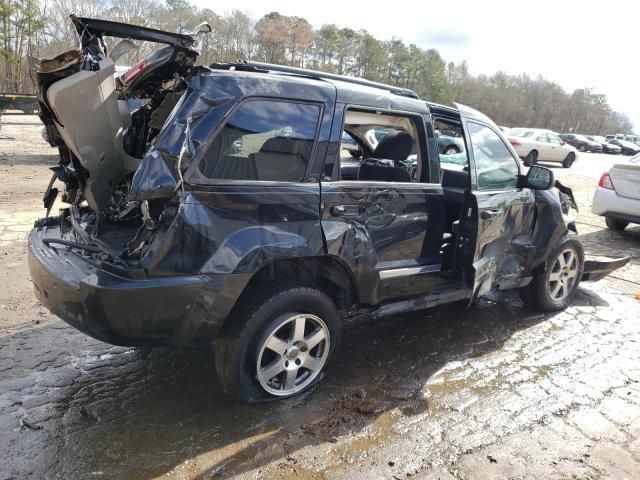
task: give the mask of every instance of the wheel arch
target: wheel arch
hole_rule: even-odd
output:
[[[264,265],[258,270],[253,275],[234,304],[232,311],[254,292],[266,286],[272,286],[276,282],[283,285],[288,284],[301,284],[317,288],[326,294],[332,299],[339,311],[345,311],[359,304],[359,296],[354,277],[347,266],[337,257],[325,255],[326,256],[309,256],[274,260]]]

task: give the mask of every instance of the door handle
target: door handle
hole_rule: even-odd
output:
[[[330,211],[331,215],[336,217],[347,216],[358,216],[360,213],[360,205],[344,205],[338,204],[330,207]]]
[[[502,211],[501,209],[487,209],[482,211],[481,218],[485,220],[487,220],[491,218],[494,218],[500,215]]]
[[[343,205],[333,205],[330,209],[330,213],[334,216],[343,216],[346,212],[346,207]]]

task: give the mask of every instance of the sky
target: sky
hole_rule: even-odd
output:
[[[585,87],[606,95],[612,108],[627,114],[634,123],[636,132],[640,133],[640,47],[640,2],[633,0],[582,1],[568,0],[505,1],[501,0],[416,1],[302,0],[235,0],[231,3],[208,0],[192,0],[197,6],[210,8],[220,15],[232,8],[242,10],[257,19],[271,11],[304,17],[316,28],[325,23],[334,23],[341,27],[365,29],[381,40],[396,37],[424,48],[437,48],[447,62],[466,60],[473,74],[491,74],[499,70],[512,74],[528,73],[533,76],[540,74],[558,83],[567,91]]]

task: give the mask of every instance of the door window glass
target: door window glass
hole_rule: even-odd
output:
[[[257,99],[247,101],[239,106],[211,144],[199,165],[201,174],[209,179],[223,179],[297,182],[303,180],[310,159],[320,115],[320,106],[272,100]]]
[[[477,183],[479,190],[511,189],[516,187],[519,173],[519,167],[511,153],[499,136],[489,128],[480,124],[469,122],[468,126],[476,165]]]
[[[561,138],[557,136],[552,134],[548,134],[548,135],[550,142],[551,143],[561,145],[563,142]]]

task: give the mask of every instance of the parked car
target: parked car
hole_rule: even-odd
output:
[[[629,155],[633,156],[640,152],[640,146],[628,141],[617,139],[619,138],[609,139],[609,142],[620,147],[621,147],[621,153],[624,155]]]
[[[622,150],[620,146],[610,143],[606,138],[601,136],[597,136],[587,135],[586,138],[590,140],[598,143],[601,145],[603,153],[620,154]]]
[[[640,223],[640,153],[629,159],[617,161],[611,169],[603,173],[597,187],[592,204],[592,213],[605,217],[606,224],[609,229],[620,231],[624,230],[629,223]]]
[[[515,150],[528,166],[535,165],[538,161],[561,162],[564,168],[569,168],[575,162],[578,157],[577,150],[572,146],[566,143],[555,133],[549,130],[542,129],[514,128],[509,131],[507,138]]]
[[[572,198],[571,190],[554,182],[553,171],[536,165],[525,172],[515,151],[488,117],[467,107],[448,108],[419,99],[413,91],[358,79],[276,65],[247,62],[197,67],[197,38],[106,21],[71,17],[80,37],[80,50],[65,55],[77,61],[50,74],[55,64],[47,63],[37,73],[43,119],[61,154],[52,182],[61,182],[68,208],[38,220],[28,239],[30,275],[40,302],[71,325],[102,341],[123,345],[214,346],[215,365],[223,390],[244,401],[255,402],[295,395],[320,381],[339,343],[342,318],[365,313],[375,319],[460,300],[471,301],[493,289],[518,289],[527,306],[547,312],[566,308],[581,281],[596,280],[628,262],[628,258],[585,263],[582,246],[561,199]],[[148,60],[120,86],[112,76],[113,62],[104,54],[105,35],[164,43],[161,64]],[[438,161],[432,123],[439,119],[470,132],[463,165]],[[364,152],[352,179],[352,158],[344,170],[339,153],[343,130],[356,137]],[[141,110],[123,111],[128,96],[147,100]],[[240,137],[243,141],[241,154],[227,152]],[[56,191],[50,186],[44,198],[49,210]],[[373,147],[371,131],[388,129]]]
[[[464,140],[460,137],[456,136],[453,132],[449,133],[436,130],[437,141],[440,154],[447,155],[453,155],[461,153],[465,151]]]
[[[560,134],[559,137],[565,142],[573,146],[577,149],[582,152],[588,152],[601,153],[603,149],[600,143],[590,140],[586,137],[582,135],[575,134],[569,133],[564,134]]]

